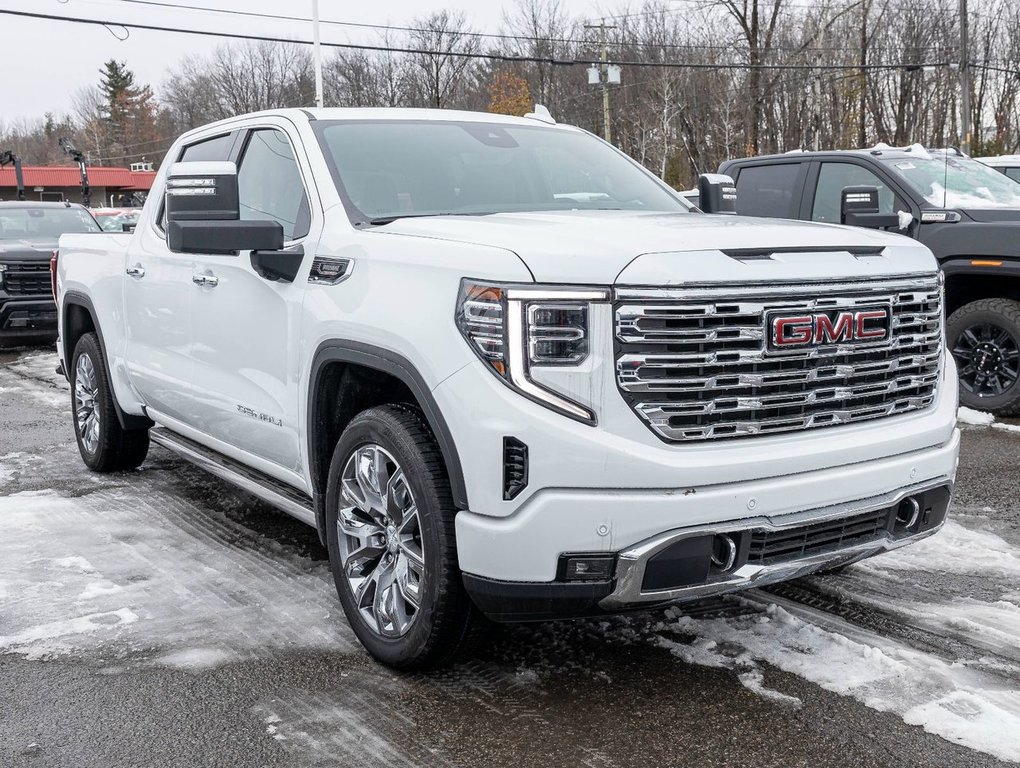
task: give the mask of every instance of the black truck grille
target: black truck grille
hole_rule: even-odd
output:
[[[9,295],[18,296],[29,296],[48,295],[52,292],[49,262],[31,263],[6,263],[7,270],[2,273],[2,287]]]
[[[887,508],[838,519],[824,521],[778,531],[752,530],[748,563],[756,565],[769,565],[821,553],[835,551],[875,540],[886,534],[891,510]]]

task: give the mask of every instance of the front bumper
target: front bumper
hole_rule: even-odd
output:
[[[47,296],[9,297],[0,292],[0,343],[8,345],[37,340],[51,340],[57,337],[57,309],[52,297]]]
[[[944,524],[952,492],[953,478],[942,477],[855,502],[774,517],[757,516],[722,524],[687,527],[663,533],[616,554],[615,578],[606,581],[525,583],[495,580],[464,573],[464,585],[478,607],[492,620],[510,622],[571,618],[626,611],[704,598],[785,581],[822,570],[844,565],[919,541],[937,532]],[[713,538],[724,534],[737,541],[733,564],[724,564],[711,558]],[[766,546],[755,551],[753,541],[767,541],[770,536],[778,541],[768,556]],[[902,510],[913,510],[913,514],[901,515]],[[699,545],[708,541],[708,550]]]

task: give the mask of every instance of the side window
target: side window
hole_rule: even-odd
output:
[[[179,156],[178,161],[225,161],[229,159],[230,152],[234,139],[234,134],[226,134],[194,143],[185,147]]]
[[[297,162],[290,143],[285,133],[276,129],[259,129],[251,132],[238,169],[238,186],[241,220],[271,220],[279,222],[283,227],[286,241],[307,235],[310,223],[310,209]]]
[[[1008,177],[1016,181],[1020,182],[1020,168],[1004,168],[1004,174]]]
[[[893,192],[870,170],[855,164],[839,162],[826,162],[821,165],[812,208],[812,221],[840,224],[840,212],[842,189],[848,186],[870,186],[877,187],[879,192],[879,211],[886,214],[895,213],[898,207],[907,207],[898,203]]]
[[[792,211],[796,192],[795,186],[800,169],[800,162],[745,167],[739,173],[737,180],[737,212],[742,215],[783,218],[796,217],[796,212]]]
[[[178,162],[189,161],[228,161],[235,137],[234,133],[230,133],[202,140],[186,146],[182,149],[177,159]],[[166,227],[165,200],[161,202],[158,217],[159,228],[165,232]]]

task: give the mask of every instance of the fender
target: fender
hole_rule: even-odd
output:
[[[66,326],[68,314],[66,309],[72,305],[81,307],[89,314],[93,327],[97,334],[107,371],[110,372],[109,359],[102,330],[97,320],[97,314],[90,298],[86,295],[76,291],[66,291],[63,296],[60,314],[61,321],[60,328],[60,342],[63,346],[64,372],[65,377],[70,381],[70,369],[72,356],[74,351],[70,335]],[[115,393],[111,390],[111,396],[118,421],[123,429],[131,430],[140,429],[147,429],[153,426],[153,422],[146,417],[124,413],[116,398]]]
[[[959,274],[972,274],[993,275],[1001,277],[1007,276],[1020,279],[1020,260],[995,256],[955,256],[940,261],[940,267],[947,278]],[[1001,265],[982,264],[974,265],[972,261],[999,261]]]
[[[458,509],[468,509],[467,494],[462,467],[453,437],[439,408],[424,379],[411,362],[402,356],[388,350],[359,342],[342,340],[328,340],[319,345],[313,357],[309,380],[307,424],[307,442],[310,468],[319,466],[322,449],[315,440],[315,396],[320,382],[323,366],[333,362],[352,363],[377,370],[395,377],[408,387],[421,407],[425,418],[437,441],[449,475],[453,500]],[[321,488],[317,473],[312,472],[313,496],[315,500],[317,526],[320,532],[325,531],[325,488]]]

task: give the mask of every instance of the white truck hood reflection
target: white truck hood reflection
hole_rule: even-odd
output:
[[[526,264],[537,282],[640,285],[676,285],[701,282],[856,278],[935,270],[937,265],[927,249],[909,238],[873,230],[771,219],[699,214],[658,214],[615,211],[512,213],[481,216],[447,216],[399,219],[370,231],[381,233],[471,243],[513,250]],[[735,259],[722,251],[772,250],[787,252],[765,259]],[[856,256],[842,249],[886,249],[882,255]]]

